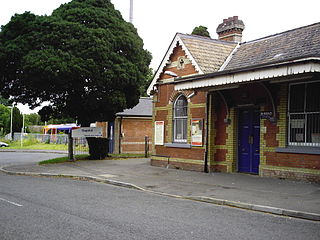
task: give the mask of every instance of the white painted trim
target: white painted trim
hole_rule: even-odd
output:
[[[269,68],[265,69],[245,71],[231,74],[226,73],[225,75],[221,75],[205,79],[198,80],[185,82],[177,82],[175,86],[175,90],[178,91],[190,89],[209,87],[225,85],[230,84],[247,82],[266,79],[271,78],[281,77],[306,73],[320,72],[320,63],[310,63],[294,62],[294,65],[289,65],[277,66],[275,65]]]
[[[235,48],[234,48],[225,61],[218,71],[223,71],[227,65],[228,65],[231,60],[233,56],[240,46],[240,44],[239,42]]]
[[[155,74],[153,79],[147,90],[147,94],[150,95],[150,93],[156,83],[159,78],[160,74],[162,73],[163,69],[169,62],[170,57],[173,51],[177,44],[178,42],[179,44],[185,52],[187,56],[191,61],[192,64],[199,73],[199,74],[203,74],[203,72],[183,42],[180,37],[180,35],[181,34],[177,33],[174,38],[166,53],[166,54],[161,63],[158,69]]]

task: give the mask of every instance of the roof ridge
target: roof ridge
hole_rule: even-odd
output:
[[[240,47],[240,43],[239,42],[231,52],[227,58],[226,59],[224,63],[223,63],[218,71],[223,71],[227,66],[231,60],[232,58],[235,54],[239,48]]]
[[[209,41],[216,42],[224,44],[230,44],[228,45],[234,44],[238,44],[235,42],[227,41],[223,40],[215,39],[208,37],[192,34],[188,34],[180,33],[178,31],[177,35],[181,36],[185,36],[186,37],[200,40],[204,40]]]
[[[281,32],[273,34],[263,37],[248,41],[247,41],[240,43],[241,45],[245,44],[252,43],[259,41],[269,39],[267,38],[272,38],[278,36],[291,32],[292,32],[305,28],[312,27],[312,26],[320,24],[320,22],[318,22],[316,23],[310,24],[308,25],[295,28]]]

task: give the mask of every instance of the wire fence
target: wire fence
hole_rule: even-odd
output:
[[[113,153],[113,150],[118,150],[118,153],[144,154],[147,156],[149,155],[152,143],[149,136],[140,137],[131,137],[125,136],[120,139],[120,149],[114,149],[114,144],[113,139],[110,139],[109,144],[109,153]],[[13,141],[21,141],[21,137],[23,141],[28,140],[33,142],[37,142],[51,144],[61,144],[68,145],[69,140],[67,134],[54,134],[52,135],[48,134],[22,133],[16,132],[13,136]],[[87,154],[89,153],[89,147],[86,138],[73,138],[73,154],[74,156],[78,155]]]
[[[23,141],[24,140],[31,140],[31,139],[42,143],[55,144],[68,144],[68,135],[66,134],[53,134],[55,135],[45,134],[27,133],[23,133],[15,132],[13,136],[13,140],[16,141],[21,141],[21,137]]]

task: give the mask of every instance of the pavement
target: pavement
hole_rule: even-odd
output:
[[[266,178],[254,175],[235,173],[205,173],[150,166],[150,159],[122,159],[120,160],[91,160],[42,165],[34,164],[27,164],[1,167],[0,171],[10,174],[36,176],[63,177],[100,182],[131,188],[155,194],[159,194],[177,198],[204,202],[279,215],[290,217],[301,218],[316,221],[320,221],[320,184],[274,178]]]

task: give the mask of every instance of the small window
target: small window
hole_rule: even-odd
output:
[[[298,146],[320,146],[320,82],[310,82],[312,83],[294,84],[290,85],[289,113],[289,145]]]
[[[177,68],[180,69],[184,69],[185,65],[185,57],[179,57],[178,59]]]
[[[175,100],[174,107],[173,126],[174,142],[186,143],[187,141],[187,121],[188,117],[187,108],[187,100],[185,96],[181,95]]]

